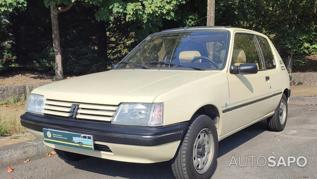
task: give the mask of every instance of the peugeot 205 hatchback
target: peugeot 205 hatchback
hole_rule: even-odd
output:
[[[49,84],[33,90],[28,100],[26,113],[21,117],[23,126],[38,132],[43,136],[45,145],[55,149],[58,155],[65,160],[77,160],[86,156],[90,156],[119,161],[138,163],[153,163],[169,161],[176,178],[210,178],[215,170],[219,141],[261,120],[266,119],[268,124],[268,129],[274,131],[283,131],[287,120],[288,100],[290,95],[289,76],[281,58],[270,40],[263,34],[246,29],[219,27],[212,28],[206,27],[197,28],[171,29],[150,35],[137,46],[120,62],[112,70],[73,78]]]

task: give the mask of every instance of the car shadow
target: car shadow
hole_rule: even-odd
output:
[[[267,130],[267,125],[266,120],[263,120],[239,132],[234,134],[223,140],[219,143],[219,152],[218,157],[220,157],[233,150],[237,148],[244,143],[254,138]]]
[[[108,176],[124,178],[137,179],[150,179],[148,178],[156,179],[166,178],[165,179],[173,178],[173,175],[168,163],[148,164],[138,164],[119,162],[107,160],[105,160],[97,158],[91,158],[76,162],[69,163],[75,167],[75,168],[96,173]]]
[[[97,158],[90,158],[69,164],[72,164],[75,168],[100,174],[109,176],[135,179],[162,178],[168,179],[169,178],[174,178],[168,162],[155,164],[135,164],[105,160]],[[266,122],[259,122],[227,138],[220,142],[219,149],[219,157],[220,157],[233,150],[237,148],[244,143],[254,138],[265,131],[266,131]]]

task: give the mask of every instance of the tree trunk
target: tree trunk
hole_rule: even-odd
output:
[[[215,24],[215,0],[207,0],[207,26],[214,26]]]
[[[51,17],[52,31],[52,35],[53,47],[55,55],[55,78],[56,80],[60,80],[63,79],[63,74],[62,59],[62,55],[60,43],[59,23],[58,18],[58,13],[59,13],[57,8],[55,5],[51,5],[50,9]]]

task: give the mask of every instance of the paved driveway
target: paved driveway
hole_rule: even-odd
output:
[[[291,178],[298,179],[317,178],[317,105],[309,105],[303,103],[300,105],[291,104],[289,110],[289,117],[287,126],[284,132],[278,133],[266,131],[265,123],[261,122],[254,125],[226,139],[220,143],[220,155],[218,159],[218,166],[213,178],[239,178],[243,179],[268,178]],[[170,170],[167,164],[146,165],[132,164],[109,161],[93,158],[70,164],[68,164],[56,157],[47,157],[32,161],[26,164],[23,163],[14,165],[15,170],[12,174],[8,174],[4,168],[0,170],[0,179],[12,178],[17,179],[22,178],[57,179],[55,178],[68,179],[123,178],[173,178]],[[293,162],[295,158],[298,162]],[[307,158],[307,164],[304,163]],[[300,166],[305,164],[302,168]]]

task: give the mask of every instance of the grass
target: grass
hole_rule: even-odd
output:
[[[8,104],[8,103],[4,105],[5,104],[0,105],[0,136],[9,136],[25,132],[25,128],[20,124],[20,116],[24,111],[24,104],[21,102],[14,104]]]
[[[12,96],[12,97],[5,99],[7,100],[0,101],[0,106],[3,105],[7,105],[18,104],[16,105],[24,104],[25,102],[26,97],[24,96]]]
[[[9,132],[7,128],[4,124],[0,123],[0,136],[9,136]]]

